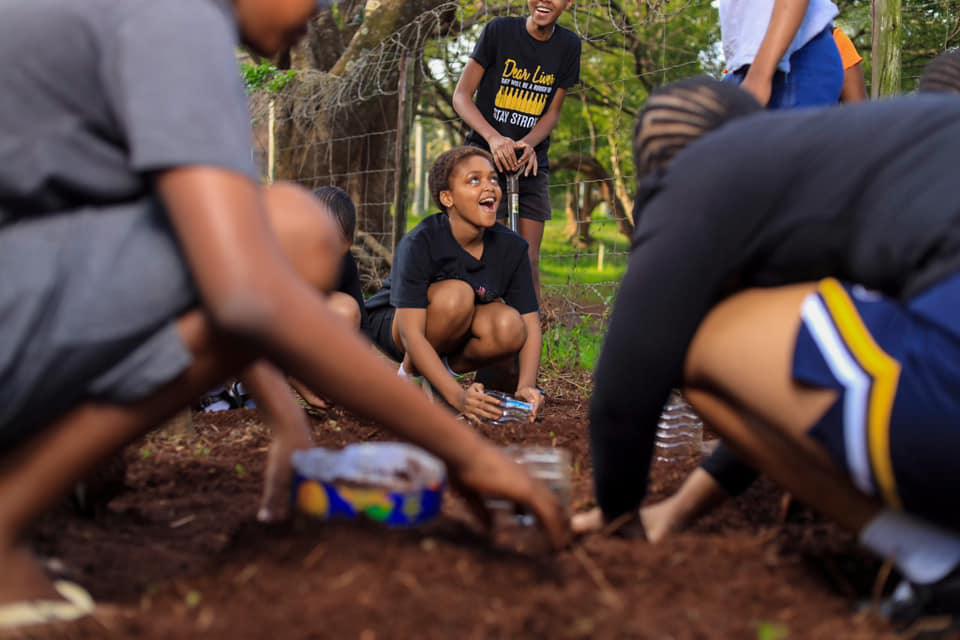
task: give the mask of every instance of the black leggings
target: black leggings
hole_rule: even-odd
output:
[[[740,495],[750,487],[760,474],[747,464],[743,463],[725,443],[721,442],[712,455],[703,462],[701,466],[720,486],[729,496],[734,497]]]

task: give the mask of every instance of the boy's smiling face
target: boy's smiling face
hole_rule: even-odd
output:
[[[238,23],[244,44],[261,55],[272,56],[290,48],[306,33],[309,20],[317,13],[319,7],[328,3],[315,0],[233,0]]]
[[[448,190],[440,192],[440,198],[449,213],[458,216],[475,227],[489,228],[496,224],[496,217],[502,194],[496,169],[483,155],[474,155],[464,159],[457,164],[450,176]]]
[[[539,29],[552,29],[562,13],[573,3],[573,0],[528,0],[528,4],[531,14],[531,19],[535,27]]]

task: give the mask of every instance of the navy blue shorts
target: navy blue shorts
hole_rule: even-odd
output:
[[[392,327],[396,311],[393,306],[387,305],[376,309],[367,311],[367,324],[363,329],[368,338],[386,355],[397,362],[401,362],[404,357],[404,350],[395,343],[392,333]]]
[[[944,525],[960,528],[960,510],[955,507],[960,490],[960,318],[960,275],[955,275],[905,304],[867,290],[827,279],[804,302],[793,364],[793,377],[802,383],[840,391],[838,401],[813,428],[810,434],[826,448],[836,463],[845,469],[861,492],[880,497],[886,504],[912,512]]]

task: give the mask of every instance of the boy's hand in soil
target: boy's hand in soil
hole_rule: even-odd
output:
[[[249,367],[241,377],[256,400],[259,412],[272,431],[272,441],[269,449],[263,487],[257,519],[262,522],[271,522],[285,518],[289,512],[288,496],[293,473],[291,457],[294,451],[311,448],[313,443],[308,421],[304,412],[294,397],[284,375],[267,361],[258,361]]]
[[[265,523],[282,521],[289,516],[289,502],[290,490],[293,474],[292,455],[295,451],[309,449],[315,444],[305,431],[300,437],[293,434],[275,435],[269,448],[260,502],[257,513],[257,520]]]
[[[520,466],[512,461],[499,449],[484,442],[477,452],[459,469],[450,468],[451,481],[464,496],[471,509],[488,531],[492,525],[492,517],[480,496],[504,499],[526,508],[535,515],[554,549],[560,550],[570,543],[570,533],[568,523],[562,507],[555,495],[545,484],[533,478]]]
[[[541,391],[534,387],[523,387],[516,390],[515,397],[533,405],[533,410],[530,417],[529,422],[534,422],[538,415],[544,401],[544,397]]]
[[[480,383],[473,383],[463,390],[460,403],[456,408],[471,422],[475,423],[488,420],[496,420],[502,417],[503,411],[500,400],[486,395],[484,385]]]

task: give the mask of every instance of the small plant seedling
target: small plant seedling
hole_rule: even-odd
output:
[[[196,608],[201,603],[202,599],[202,595],[199,591],[191,590],[186,595],[184,599],[186,606],[191,609]]]
[[[238,478],[243,478],[248,475],[248,471],[243,464],[239,463],[235,465],[234,470],[235,473]]]
[[[786,640],[789,636],[789,632],[786,626],[778,623],[768,622],[761,622],[758,627],[757,632],[757,640]]]
[[[142,460],[147,460],[151,458],[154,454],[152,450],[146,447],[140,448],[140,456]]]

